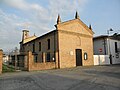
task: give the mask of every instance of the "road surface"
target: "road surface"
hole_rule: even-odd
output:
[[[0,75],[0,90],[120,90],[120,65],[112,65],[108,66],[94,66],[80,67],[65,69],[61,69],[47,70],[41,71],[27,72],[23,72],[7,73]]]

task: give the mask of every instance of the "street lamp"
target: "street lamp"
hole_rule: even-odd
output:
[[[107,31],[108,36],[109,36],[109,32],[114,30],[111,28],[108,30]]]
[[[108,31],[107,29],[108,39],[108,51],[110,62],[111,65],[112,63],[112,58],[110,46],[110,42],[109,37],[110,31],[114,31],[113,30],[111,27]]]

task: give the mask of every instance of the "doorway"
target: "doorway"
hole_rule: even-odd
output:
[[[82,66],[82,49],[76,49],[76,66]]]

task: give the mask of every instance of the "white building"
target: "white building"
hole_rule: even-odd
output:
[[[3,54],[3,63],[8,63],[9,59],[9,55]]]
[[[100,36],[94,37],[93,41],[94,49],[94,55],[109,55],[110,60],[109,58],[111,64],[118,64],[119,63],[120,65],[120,35],[115,36],[117,35],[110,36],[108,37],[107,35],[104,35]]]

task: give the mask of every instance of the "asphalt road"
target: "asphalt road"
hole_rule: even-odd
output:
[[[94,66],[84,67],[80,67],[65,69],[63,69],[47,70],[41,71],[27,72],[23,72],[7,73],[0,75],[0,90],[120,90],[120,65],[113,65],[111,66]]]

